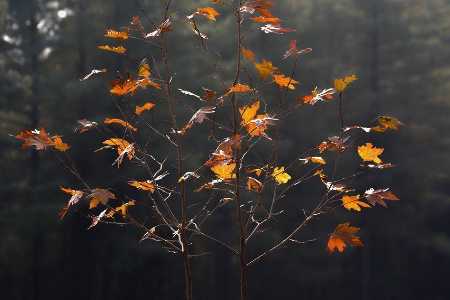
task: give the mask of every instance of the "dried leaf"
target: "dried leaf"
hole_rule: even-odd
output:
[[[386,202],[383,199],[394,201],[396,201],[401,200],[394,195],[394,194],[389,191],[388,192],[388,188],[384,189],[378,189],[376,190],[372,188],[370,188],[370,189],[366,191],[364,195],[369,203],[373,205],[374,206],[378,203],[386,208],[387,206]]]
[[[349,227],[349,222],[345,223],[339,224],[331,235],[327,247],[331,255],[334,251],[334,248],[337,248],[339,252],[343,252],[347,244],[354,246],[363,246],[363,244],[358,236],[352,235],[360,230],[359,228],[353,227]]]
[[[284,167],[279,167],[281,168],[275,167],[273,172],[272,175],[275,179],[278,185],[279,184],[287,183],[291,178],[291,176],[287,173],[284,171]]]
[[[379,148],[373,147],[372,143],[366,143],[366,145],[358,147],[358,153],[363,160],[364,161],[372,161],[376,163],[376,164],[380,164],[382,161],[378,157],[384,150],[384,148]]]
[[[135,110],[135,114],[138,115],[139,115],[145,110],[149,110],[155,106],[155,104],[148,102],[146,103],[142,106],[141,107],[137,106],[136,106]]]
[[[88,197],[91,198],[89,210],[95,207],[101,202],[104,206],[108,201],[110,199],[116,199],[115,195],[108,190],[106,189],[101,189],[97,188],[92,190]]]
[[[371,206],[365,202],[359,201],[360,197],[360,195],[350,196],[344,195],[342,199],[343,205],[347,210],[349,210],[353,209],[357,211],[361,211],[361,207],[370,208]]]
[[[103,46],[99,46],[98,48],[104,50],[120,53],[122,54],[126,52],[126,49],[122,46],[121,45],[117,47],[111,47],[107,45]]]

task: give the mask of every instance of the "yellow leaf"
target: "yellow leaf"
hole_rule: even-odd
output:
[[[343,79],[335,79],[334,82],[335,90],[342,92],[350,82],[357,80],[356,76],[354,75],[350,75],[352,76],[347,76]]]
[[[234,163],[230,163],[232,164],[219,164],[215,166],[211,167],[211,169],[216,175],[219,179],[231,179],[235,178],[236,174],[232,173],[234,171],[236,164]]]
[[[364,161],[372,161],[376,163],[376,164],[380,164],[382,162],[380,158],[378,158],[378,154],[379,156],[384,150],[384,148],[379,148],[373,147],[372,143],[366,143],[366,145],[360,146],[358,148],[358,153],[363,160]]]
[[[149,73],[150,68],[147,62],[147,59],[145,59],[140,63],[138,72],[138,76],[145,77],[149,77],[150,75],[150,71]]]
[[[245,125],[249,122],[255,118],[257,110],[258,110],[260,106],[260,102],[258,101],[257,101],[250,107],[246,105],[239,109],[242,119],[241,125]]]
[[[299,82],[295,80],[290,77],[286,77],[282,74],[275,74],[274,76],[273,74],[274,80],[280,87],[287,87],[288,89],[295,90],[295,88],[293,84],[298,84]]]
[[[103,36],[108,37],[115,38],[117,39],[124,40],[128,38],[128,34],[125,32],[119,32],[109,29],[111,30],[107,30],[106,34]]]
[[[357,211],[361,211],[361,207],[370,208],[372,207],[367,203],[358,200],[360,199],[360,195],[352,196],[350,196],[344,195],[342,199],[343,205],[347,210],[349,210],[353,209]]]
[[[259,72],[257,75],[258,76],[263,78],[264,80],[276,70],[278,69],[277,67],[273,67],[271,62],[263,59],[262,63],[261,64],[255,63],[255,67],[257,68]]]
[[[97,47],[103,50],[106,50],[115,52],[120,53],[125,53],[126,49],[122,46],[121,45],[117,47],[111,47],[107,45],[103,46],[101,46]]]
[[[284,172],[284,167],[279,167],[281,168],[275,167],[272,175],[275,179],[277,183],[278,184],[287,183],[291,177],[288,173]]]

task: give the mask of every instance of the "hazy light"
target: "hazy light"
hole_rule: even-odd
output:
[[[59,10],[57,13],[58,17],[62,19],[67,17],[67,15],[68,15],[66,10]]]

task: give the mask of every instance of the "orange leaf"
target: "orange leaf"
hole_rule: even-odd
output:
[[[295,80],[290,77],[286,77],[282,74],[275,74],[274,76],[273,74],[274,80],[280,87],[286,87],[292,90],[295,90],[295,87],[292,85],[294,84],[298,84],[299,82]]]
[[[104,122],[105,124],[109,124],[116,123],[120,124],[126,128],[132,129],[131,130],[136,132],[137,130],[138,129],[134,127],[127,122],[124,121],[120,119],[112,118],[114,119],[106,118]]]
[[[376,118],[381,124],[387,128],[391,128],[392,129],[397,130],[399,125],[405,125],[394,117],[384,116],[380,116]]]
[[[135,153],[134,148],[129,149],[130,144],[125,140],[118,138],[111,138],[111,139],[104,141],[103,144],[113,147],[117,147],[117,149],[120,156],[124,151],[127,151],[128,158],[131,160]],[[104,148],[105,147],[103,147],[95,151],[98,151]]]
[[[254,17],[250,19],[256,22],[264,23],[268,22],[272,24],[278,24],[281,20],[278,18],[274,17],[270,17],[258,16],[259,17]]]
[[[215,166],[211,167],[211,169],[219,179],[232,179],[236,177],[236,174],[232,173],[234,170],[236,166],[235,162],[230,164],[219,164]]]
[[[115,38],[117,39],[124,40],[128,38],[128,33],[126,32],[119,32],[109,29],[111,30],[107,30],[106,34],[103,36],[108,37]]]
[[[129,181],[128,184],[142,190],[147,190],[151,192],[152,194],[155,190],[155,189],[154,185],[148,182],[133,181]]]
[[[54,144],[53,140],[49,137],[48,133],[46,133],[44,128],[43,127],[40,131],[38,130],[25,130],[18,135],[15,136],[15,138],[22,139],[26,142],[20,146],[23,148],[34,146],[36,150],[40,150],[47,149],[48,145],[49,146],[55,145]]]
[[[361,207],[371,208],[370,207],[370,205],[364,202],[360,201],[359,202],[360,196],[361,195],[351,196],[344,195],[342,199],[343,205],[347,210],[349,210],[353,209],[357,211],[361,211]]]
[[[265,79],[270,75],[276,70],[278,69],[277,67],[273,67],[272,63],[263,59],[262,63],[261,64],[255,63],[255,67],[259,70],[259,73],[256,75],[258,76],[264,79]]]
[[[246,92],[250,90],[251,90],[249,86],[247,85],[243,85],[239,84],[234,86],[229,87],[230,91],[235,92]]]
[[[214,98],[216,94],[217,93],[213,91],[205,88],[202,89],[205,90],[205,97],[204,101],[206,102]]]
[[[144,110],[149,110],[155,106],[155,104],[148,102],[147,103],[142,106],[143,107],[136,106],[135,113],[136,115],[140,115]]]
[[[254,62],[254,56],[255,56],[253,52],[250,50],[248,50],[243,47],[242,48],[242,52],[244,56],[245,57],[249,59],[250,61]]]
[[[102,49],[103,50],[111,51],[123,54],[124,52],[125,54],[126,49],[122,46],[121,45],[117,47],[111,47],[107,45],[103,46],[99,46],[98,48]]]
[[[197,13],[200,14],[204,15],[207,18],[216,21],[215,15],[216,16],[220,15],[215,9],[210,7],[205,7],[207,8],[197,8]]]
[[[107,190],[108,189],[102,189],[96,188],[91,191],[91,192],[92,193],[87,196],[91,198],[90,205],[89,209],[96,207],[99,203],[101,203],[105,205],[108,201],[110,199],[116,199],[115,195]]]
[[[62,139],[60,137],[56,136],[55,138],[54,136],[54,144],[55,148],[61,151],[65,151],[69,148],[71,147],[67,144],[62,142]]]
[[[345,223],[339,224],[331,235],[327,247],[331,255],[334,251],[334,248],[337,248],[339,252],[343,252],[347,244],[354,246],[363,246],[363,244],[360,240],[358,236],[352,235],[359,230],[359,228],[353,227],[349,227],[349,222]]]
[[[72,195],[72,196],[68,203],[66,207],[64,207],[62,211],[58,214],[61,218],[62,219],[65,215],[70,205],[76,204],[82,196],[84,194],[83,191],[77,190],[73,190],[69,188],[65,189],[67,188],[60,187],[61,190]]]
[[[252,177],[249,177],[247,183],[247,187],[249,190],[253,190],[257,191],[261,188],[262,184],[261,182],[256,179]]]
[[[112,217],[115,213],[119,212],[124,216],[126,215],[128,206],[134,206],[136,201],[132,200],[118,207],[113,210],[112,210],[104,217]]]
[[[384,150],[384,148],[380,148],[372,147],[373,145],[370,143],[366,143],[366,145],[364,146],[359,146],[358,149],[358,153],[363,160],[364,161],[372,161],[376,163],[376,164],[380,164],[382,161],[378,157]]]

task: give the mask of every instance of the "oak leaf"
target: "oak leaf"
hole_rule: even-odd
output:
[[[384,148],[379,148],[373,147],[372,143],[366,143],[366,145],[360,146],[358,146],[358,153],[363,160],[364,161],[372,161],[376,163],[376,164],[380,164],[382,162],[380,158],[378,158],[378,154],[379,156],[384,150]]]
[[[337,248],[339,252],[343,252],[347,244],[353,246],[363,246],[363,244],[358,236],[352,235],[359,231],[359,228],[353,227],[349,227],[350,222],[346,222],[348,223],[339,224],[331,235],[328,244],[327,248],[328,248],[330,254],[332,254],[335,248]]]
[[[183,136],[186,130],[190,128],[195,124],[193,123],[202,123],[205,118],[206,118],[206,114],[211,114],[215,112],[215,107],[213,106],[206,106],[208,107],[203,107],[201,108],[194,114],[186,125],[180,132]]]

